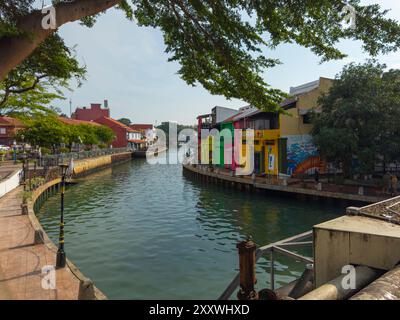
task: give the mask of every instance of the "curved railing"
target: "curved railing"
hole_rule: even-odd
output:
[[[49,196],[54,194],[59,191],[60,187],[61,179],[57,178],[40,186],[35,190],[33,191],[31,196],[23,207],[23,213],[27,214],[34,230],[34,244],[43,244],[56,255],[58,249],[44,230],[36,216],[35,209],[38,209]],[[78,300],[103,300],[108,298],[96,287],[90,279],[83,275],[77,267],[68,259],[66,267],[70,269],[71,273],[76,277],[79,282],[79,287]]]

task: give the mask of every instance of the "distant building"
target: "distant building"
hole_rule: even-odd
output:
[[[5,116],[1,116],[0,119],[0,144],[3,145],[9,146],[13,145],[14,141],[15,134],[19,131],[17,130],[23,129],[25,126],[22,121],[19,120],[14,118]]]
[[[142,137],[142,133],[138,130],[134,130],[118,121],[109,117],[102,117],[95,120],[95,122],[108,127],[114,131],[116,137],[112,144],[113,148],[121,148],[130,147],[135,150],[139,150],[145,148],[146,141]]]
[[[104,108],[102,108],[101,104],[93,103],[88,107],[77,108],[71,117],[76,120],[93,121],[103,117],[110,117],[110,110],[108,107],[108,102],[106,99],[104,102]]]
[[[156,139],[156,132],[153,125],[151,124],[132,124],[128,126],[133,130],[140,131],[142,135],[142,136],[146,141],[147,146],[152,145]]]

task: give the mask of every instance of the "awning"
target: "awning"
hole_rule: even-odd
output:
[[[135,139],[131,139],[127,141],[129,142],[139,144],[144,143],[147,141],[145,140],[139,140]]]

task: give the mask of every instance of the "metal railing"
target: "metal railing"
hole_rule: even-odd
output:
[[[78,160],[93,158],[106,155],[111,155],[126,152],[130,152],[133,150],[130,148],[112,148],[108,149],[103,149],[87,151],[75,152],[69,153],[65,153],[54,155],[49,155],[43,156],[38,159],[38,167],[47,167],[58,166],[66,161],[71,159]]]
[[[307,257],[294,252],[287,249],[288,248],[310,246],[314,245],[312,240],[313,236],[313,231],[309,231],[274,243],[258,248],[256,252],[256,260],[257,262],[260,258],[269,253],[270,255],[269,260],[271,264],[270,275],[271,281],[270,279],[271,290],[275,290],[275,258],[276,252],[292,258],[296,260],[301,261],[308,264],[313,263],[313,258]],[[229,300],[234,293],[239,289],[240,279],[240,273],[238,273],[221,295],[217,300]],[[312,239],[309,241],[302,241],[310,238]]]

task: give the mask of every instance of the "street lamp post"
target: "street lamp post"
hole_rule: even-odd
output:
[[[68,166],[69,165],[63,164],[61,166],[60,164],[61,172],[61,213],[60,220],[59,241],[59,247],[57,252],[56,261],[56,268],[64,268],[66,264],[66,254],[64,250],[64,204],[65,186],[66,174]]]
[[[13,157],[14,165],[18,164],[17,163],[17,146],[16,141],[14,141],[13,146]]]

